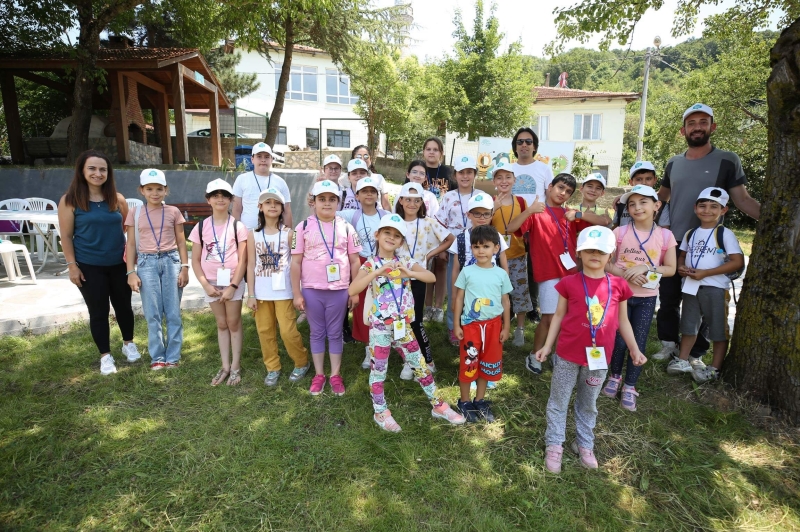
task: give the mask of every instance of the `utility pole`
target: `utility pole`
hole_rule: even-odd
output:
[[[648,91],[649,73],[652,55],[658,55],[661,42],[661,38],[657,35],[654,40],[654,49],[648,47],[645,57],[645,61],[643,81],[643,86],[641,102],[639,124],[637,142],[636,161],[642,160],[643,150],[643,141],[645,125],[646,111]]]

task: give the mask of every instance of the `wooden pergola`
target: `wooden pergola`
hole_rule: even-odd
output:
[[[161,146],[163,164],[173,164],[169,110],[174,109],[176,138],[175,160],[180,163],[189,162],[189,154],[185,112],[187,108],[208,108],[211,126],[212,164],[220,165],[222,160],[219,121],[219,108],[228,108],[232,105],[204,58],[197,49],[173,48],[136,48],[117,42],[115,47],[101,48],[96,66],[105,70],[109,91],[94,91],[92,106],[96,109],[110,109],[113,119],[119,162],[130,162],[129,137],[129,124],[134,123],[144,130],[141,109],[151,109],[156,120]],[[68,98],[73,87],[39,74],[44,71],[64,74],[77,64],[66,52],[46,50],[0,55],[0,85],[7,124],[12,161],[16,164],[24,164],[25,156],[21,124],[16,91],[15,78],[25,79],[65,93]],[[144,143],[148,138],[143,131]]]

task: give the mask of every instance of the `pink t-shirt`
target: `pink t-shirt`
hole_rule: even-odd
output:
[[[200,260],[201,269],[207,280],[214,286],[217,279],[217,270],[223,267],[231,269],[231,278],[238,265],[238,250],[235,237],[238,237],[239,246],[247,242],[247,227],[241,222],[237,221],[230,215],[227,221],[220,224],[213,224],[213,217],[209,217],[203,220],[202,249],[200,248],[199,223],[194,227],[189,236],[189,240],[198,246],[193,248],[193,252],[202,253]],[[221,257],[224,253],[224,263]],[[234,232],[234,221],[236,227]]]
[[[677,242],[670,230],[657,226],[652,232],[635,230],[633,223],[613,229],[617,240],[617,257],[614,265],[624,270],[642,264],[654,267],[662,266],[664,253],[668,248],[677,246]],[[648,289],[629,282],[630,287],[635,297],[654,297],[658,295],[658,289]],[[645,251],[639,246],[640,241]]]
[[[624,279],[609,274],[599,279],[585,277],[586,292],[582,283],[583,273],[576,273],[565,277],[556,284],[555,288],[561,296],[568,300],[568,310],[562,321],[556,351],[559,357],[579,365],[587,366],[586,348],[593,346],[588,317],[591,308],[592,322],[595,326],[600,325],[596,333],[596,346],[605,348],[606,359],[609,363],[613,352],[618,324],[619,302],[627,300],[634,295]],[[609,279],[611,290],[611,298],[601,324],[609,294]],[[589,297],[589,306],[587,303],[586,291]]]
[[[301,282],[304,288],[332,290],[348,289],[350,282],[350,268],[349,255],[361,252],[361,244],[357,231],[342,218],[338,216],[331,222],[320,222],[313,214],[304,222],[298,223],[292,238],[292,255],[302,255]],[[332,263],[339,266],[339,281],[328,282],[327,267]],[[333,259],[330,253],[333,246]],[[323,234],[319,233],[321,226]]]
[[[185,223],[185,219],[177,207],[169,205],[163,205],[163,231],[161,230],[162,224],[162,206],[154,207],[147,204],[141,206],[139,218],[139,253],[155,253],[169,251],[177,249],[176,236],[177,226]],[[124,225],[131,227],[135,226],[134,214],[136,209],[130,208]],[[160,237],[160,248],[157,243]]]

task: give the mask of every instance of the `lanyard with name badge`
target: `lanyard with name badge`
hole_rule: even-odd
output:
[[[409,248],[407,238],[405,242],[406,247],[409,252],[412,261],[416,262],[415,255],[415,251],[417,246],[419,235],[419,223],[420,219],[417,217],[416,226],[415,240],[413,248]],[[427,267],[427,265],[423,265],[423,267]]]
[[[568,270],[576,267],[576,264],[570,255],[568,247],[568,240],[569,222],[565,217],[566,230],[563,230],[557,217],[551,207],[547,205],[545,205],[548,212],[555,222],[564,247],[564,253],[559,256],[559,258],[563,266]]]
[[[395,294],[392,279],[387,275],[386,277],[389,290],[396,305],[397,311],[397,317],[393,321],[393,336],[394,340],[400,340],[406,337],[407,333],[405,319],[403,318],[401,304],[405,287],[403,277],[400,278],[400,294],[399,299]],[[375,258],[378,263],[379,268],[382,268],[383,262],[379,256],[375,255]],[[399,264],[399,259],[395,255],[395,259]]]
[[[227,287],[231,282],[231,272],[230,268],[225,268],[225,258],[227,247],[227,233],[231,217],[229,216],[226,222],[225,232],[223,238],[223,244],[221,247],[216,234],[213,218],[211,224],[215,243],[217,248],[217,252],[220,258],[221,268],[217,268],[217,279],[216,286],[223,286]]]
[[[146,215],[154,238],[156,241],[157,248],[157,252],[160,253],[161,251],[160,247],[163,234],[163,230],[165,218],[165,209],[162,204],[162,214],[161,225],[158,238],[156,236],[152,222],[149,215],[149,209],[145,208]]]
[[[279,227],[275,244],[272,248],[266,239],[265,230],[262,230],[262,238],[265,248],[265,252],[262,256],[264,259],[263,266],[265,270],[272,269],[271,275],[272,287],[273,290],[285,290],[285,272],[279,268],[280,264],[280,248],[281,230]]]
[[[658,288],[658,287],[662,274],[658,273],[654,271],[656,266],[643,246],[652,238],[656,225],[654,221],[647,239],[643,243],[638,236],[635,225],[633,225],[633,232],[638,244],[639,248],[645,256],[653,269],[652,271],[648,271],[646,276],[647,282],[641,288],[654,289]]]
[[[606,272],[605,276],[607,283],[607,300],[601,316],[596,327],[593,323],[593,317],[585,274],[581,271],[581,278],[583,285],[588,312],[588,318],[590,332],[592,340],[592,347],[586,347],[586,353],[589,370],[602,370],[608,368],[604,347],[597,347],[596,342],[597,331],[602,327],[609,307],[612,296],[611,284],[609,275]],[[599,305],[599,297],[598,299],[598,307]]]
[[[260,184],[258,180],[258,176],[255,173],[255,171],[253,171],[253,174],[260,193],[262,190]],[[269,189],[271,184],[271,175],[273,174],[270,174],[268,178],[268,184],[266,188]]]
[[[330,262],[326,269],[328,282],[335,282],[341,280],[339,265],[334,263],[334,258],[336,234],[335,230],[336,228],[336,218],[334,218],[333,222],[332,243],[330,248],[328,248],[323,229],[318,218],[317,219],[318,226],[326,251],[330,258]]]
[[[502,205],[499,210],[504,226],[504,234],[502,235],[507,244],[510,248],[511,242],[511,237],[508,233],[507,227],[509,222],[514,219],[514,206],[516,202],[515,197],[512,192],[511,199],[512,203],[511,206],[511,212],[509,217],[509,221],[507,222],[503,213]]]
[[[467,226],[467,221],[468,221],[466,216],[464,213],[462,203],[463,205],[462,196],[458,191],[459,197],[459,206],[462,218],[462,221],[465,229]],[[474,186],[470,194],[470,199],[471,199],[474,193]]]

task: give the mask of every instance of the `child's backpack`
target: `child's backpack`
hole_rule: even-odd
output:
[[[623,238],[627,233],[629,229],[633,224],[632,220],[631,223],[621,226],[617,239],[616,248],[618,253],[621,246]],[[659,261],[660,264],[663,264],[664,257],[668,248],[667,245],[667,241],[668,239],[664,237],[664,232],[669,230],[659,226],[657,227],[661,230],[662,238],[662,244],[661,253]]]
[[[465,266],[466,260],[466,229],[456,236],[457,248],[457,256],[459,263],[460,268],[462,271]],[[498,266],[500,265],[500,255],[503,251],[499,251],[495,256],[495,261]]]
[[[723,263],[728,263],[731,259],[725,249],[724,242],[724,234],[725,228],[722,224],[718,224],[714,230],[715,238],[718,252],[722,251],[723,257]],[[742,268],[730,273],[724,274],[732,281],[738,279],[743,273],[745,269],[744,264]],[[697,228],[693,228],[686,233],[684,241],[689,242]]]

